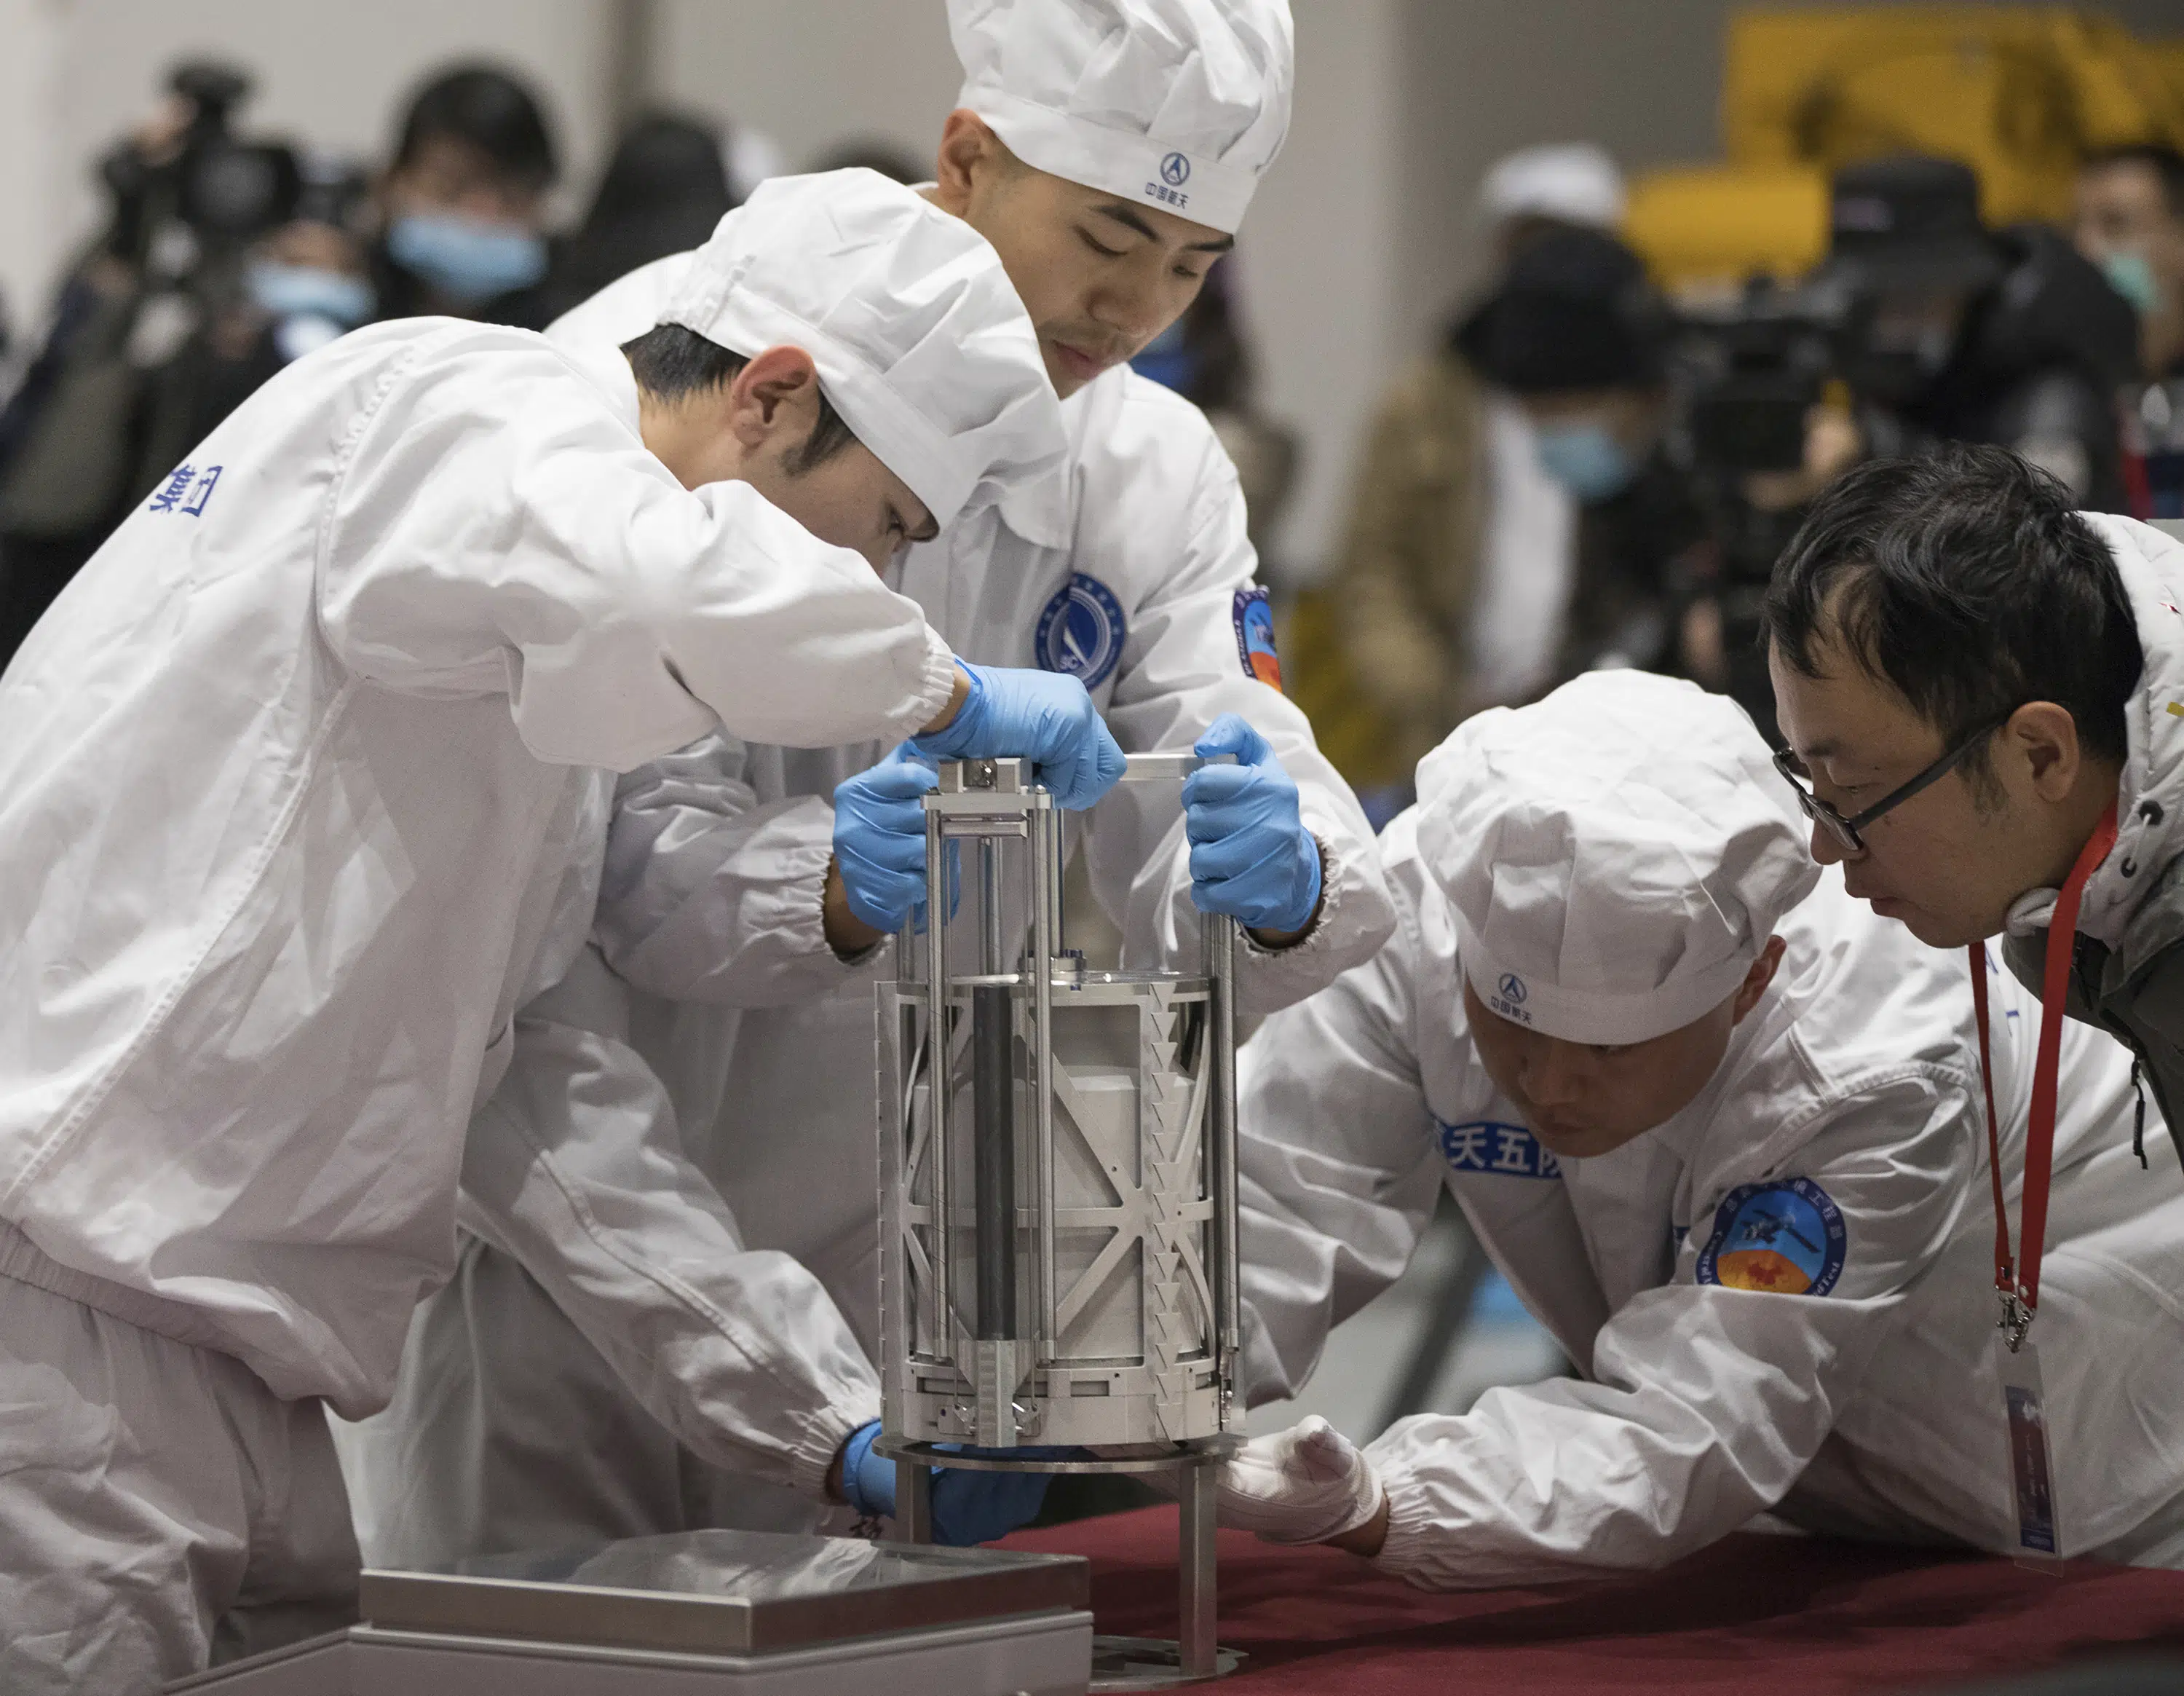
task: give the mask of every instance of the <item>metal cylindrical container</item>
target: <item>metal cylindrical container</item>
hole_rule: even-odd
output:
[[[879,989],[883,1425],[890,1443],[962,1442],[992,1449],[1066,1444],[1152,1456],[1186,1453],[1223,1437],[1231,1426],[1234,1348],[1232,926],[1211,919],[1201,970],[1091,972],[1063,946],[1058,815],[1011,761],[944,766],[940,790],[928,798],[928,911],[946,917],[898,940],[900,976]],[[1196,762],[1139,757],[1132,778],[1173,781]]]

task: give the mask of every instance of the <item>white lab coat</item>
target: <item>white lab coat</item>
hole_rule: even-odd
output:
[[[529,1087],[524,1032],[504,1096],[521,1092],[520,1135],[500,1117],[473,1125],[471,1161],[500,1168],[494,1186],[466,1181],[465,1223],[523,1261],[534,1283],[466,1254],[461,1281],[421,1313],[396,1406],[346,1450],[369,1555],[421,1560],[561,1537],[666,1531],[726,1511],[714,1489],[702,1511],[685,1511],[657,1437],[663,1425],[705,1461],[814,1496],[841,1441],[878,1413],[873,990],[888,951],[844,963],[823,940],[820,896],[832,849],[832,789],[888,751],[883,739],[812,751],[714,737],[630,774],[619,786],[595,937],[633,994],[616,1076],[588,1062],[582,1091]],[[1125,750],[1186,749],[1220,712],[1240,711],[1265,734],[1300,787],[1301,815],[1324,851],[1326,905],[1311,938],[1280,953],[1247,947],[1240,965],[1243,1009],[1260,1013],[1299,1000],[1379,948],[1392,914],[1370,828],[1292,704],[1246,672],[1235,627],[1256,566],[1234,471],[1198,410],[1124,369],[1104,376],[1063,405],[1072,449],[1067,472],[911,550],[888,576],[972,661],[1036,666],[1043,613],[1078,573],[1094,578],[1127,628],[1087,683]],[[1195,958],[1197,933],[1177,791],[1118,789],[1091,816],[1086,842],[1095,889],[1137,958]],[[572,1279],[561,1264],[585,1247],[566,1226],[545,1227],[499,1197],[594,1184],[607,1163],[590,1150],[642,1141],[655,1148],[660,1205],[599,1202],[630,1225],[614,1237],[619,1278]],[[597,347],[642,333],[686,259],[646,266],[559,322],[555,339]],[[621,1394],[627,1413],[616,1437],[573,1451],[555,1432],[560,1408],[602,1408]],[[588,1043],[578,1018],[535,1057],[549,1074]],[[717,1212],[675,1167],[684,1153],[727,1203]],[[616,1342],[636,1326],[656,1341],[649,1368]],[[662,1284],[660,1265],[694,1269],[689,1299]],[[740,1258],[701,1252],[726,1230],[746,1247]],[[666,1086],[669,1117],[648,1074],[627,1063],[639,1056]],[[788,1505],[768,1498],[757,1522],[779,1525]],[[593,1021],[618,1035],[621,1013]]]
[[[824,546],[741,483],[685,492],[639,440],[635,385],[618,354],[575,358],[521,331],[415,320],[364,330],[288,368],[222,425],[70,586],[0,680],[0,1271],[245,1363],[281,1398],[321,1397],[353,1415],[386,1400],[415,1301],[449,1275],[462,1130],[506,1063],[511,1010],[580,946],[584,901],[563,888],[597,853],[595,767],[631,767],[719,723],[791,741],[904,734],[937,712],[952,682],[946,645],[852,553]]]
[[[1773,1508],[1811,1527],[1847,1534],[2008,1549],[2015,1535],[2001,1392],[1990,1356],[1997,1309],[1978,1057],[1965,956],[1933,951],[1846,895],[1834,873],[1780,927],[1786,956],[1711,1083],[1674,1119],[1608,1155],[1556,1165],[1496,1090],[1468,1041],[1451,910],[1424,866],[1407,813],[1382,838],[1401,923],[1380,957],[1265,1024],[1243,1052],[1240,1080],[1246,1382],[1256,1403],[1292,1395],[1317,1363],[1327,1331],[1401,1274],[1445,1184],[1520,1296],[1580,1367],[1580,1377],[1489,1392],[1468,1415],[1404,1419],[1366,1449],[1390,1505],[1383,1566],[1424,1587],[1485,1587],[1666,1563]],[[2184,1453],[2184,1314],[2173,1294],[2184,1264],[2184,1175],[2153,1118],[2143,1172],[2132,1156],[2129,1059],[2108,1038],[2074,1024],[2064,1029],[2053,1201],[2035,1338],[2046,1374],[2065,1550],[2171,1561],[2184,1558],[2177,1457]],[[1700,1271],[1741,1186],[1802,1180],[1841,1210],[1825,1295],[1724,1287]],[[1996,1085],[2014,1223],[2039,1007],[1991,963]]]

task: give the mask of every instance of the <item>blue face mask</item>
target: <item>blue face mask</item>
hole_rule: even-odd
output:
[[[1591,504],[1607,499],[1627,488],[1635,477],[1637,466],[1630,451],[1606,427],[1594,421],[1581,424],[1541,427],[1537,431],[1537,455],[1548,475],[1564,486],[1580,503]]]
[[[2150,263],[2144,254],[2121,249],[2109,254],[2103,261],[2102,270],[2110,287],[2126,299],[2143,316],[2152,314],[2159,306],[2159,287]]]
[[[343,329],[354,328],[370,316],[374,304],[373,290],[363,278],[320,268],[259,260],[249,265],[244,282],[251,300],[278,321],[308,316],[327,321]]]
[[[444,294],[465,304],[474,304],[536,283],[547,273],[548,256],[544,241],[534,233],[509,226],[448,213],[407,214],[395,220],[387,233],[387,250],[395,262]]]

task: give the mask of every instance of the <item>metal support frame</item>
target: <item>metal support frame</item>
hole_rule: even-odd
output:
[[[1178,1487],[1178,1641],[1104,1639],[1096,1652],[1094,1690],[1156,1688],[1220,1676],[1238,1660],[1217,1646],[1216,1468],[1236,1444],[1235,1361],[1240,1340],[1235,1157],[1235,923],[1204,917],[1198,979],[1172,973],[1088,974],[1063,953],[1061,820],[1023,762],[971,761],[946,765],[926,804],[927,929],[897,937],[895,984],[882,985],[883,1319],[889,1428],[878,1448],[898,1465],[896,1538],[930,1541],[932,1464],[1055,1471],[1171,1471]],[[1129,1370],[1158,1390],[1115,1388],[1117,1420],[1072,1397],[1088,1375],[1082,1305],[1114,1259],[1139,1237],[1169,1268],[1160,1285],[1145,1284],[1145,1365]],[[1138,1007],[1137,1144],[1088,1111],[1069,1071],[1056,1075],[1056,998],[1072,1007]],[[1098,1443],[1097,1430],[1166,1432],[1162,1442],[1100,1459],[1018,1461],[1003,1453],[941,1453],[934,1441],[960,1431],[987,1452],[1036,1441]],[[1074,1187],[1067,1212],[1057,1193],[1057,1112],[1072,1118],[1071,1160],[1145,1161],[1159,1180],[1112,1165],[1124,1202],[1089,1206]],[[1074,1259],[1066,1289],[1057,1264],[1057,1238],[1112,1214],[1123,1221],[1090,1269]],[[1125,781],[1178,781],[1206,762],[1194,756],[1130,756]],[[960,845],[967,933],[950,941],[950,855]],[[1005,894],[1004,856],[1010,838],[1022,842],[1022,873]],[[1040,1420],[1089,1434],[1040,1438]],[[973,1288],[957,1291],[960,1244]],[[1106,1382],[1093,1349],[1091,1381],[1104,1398]],[[1020,1148],[1033,1169],[1018,1189]],[[974,951],[972,973],[950,957]]]

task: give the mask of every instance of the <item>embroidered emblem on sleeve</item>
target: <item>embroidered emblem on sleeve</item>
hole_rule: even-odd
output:
[[[1280,691],[1283,687],[1281,667],[1275,644],[1274,622],[1268,590],[1262,586],[1235,592],[1232,614],[1241,666],[1245,674]]]
[[[1840,1210],[1821,1186],[1802,1177],[1743,1186],[1729,1192],[1716,1213],[1713,1231],[1699,1256],[1695,1275],[1698,1283],[1750,1291],[1800,1295],[1826,1296],[1838,1281],[1847,1256],[1847,1229]]]

